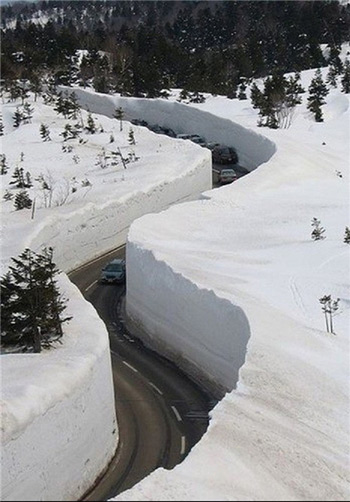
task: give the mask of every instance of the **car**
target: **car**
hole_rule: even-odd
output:
[[[219,183],[222,184],[226,184],[231,183],[236,180],[237,180],[237,175],[233,168],[226,168],[224,169],[222,169],[219,174]]]
[[[206,145],[206,139],[200,136],[195,134],[196,135],[190,135],[189,139],[193,142],[203,147],[207,146]]]
[[[191,135],[189,134],[176,134],[176,138],[179,139],[191,139]]]
[[[211,150],[212,150],[216,147],[220,146],[220,143],[214,142],[209,142],[207,143],[206,143],[205,147]]]
[[[220,145],[215,147],[214,147],[212,151],[212,159],[213,163],[226,164],[234,163],[233,164],[239,163],[238,162],[238,156],[236,150],[232,147],[231,147],[224,145]]]
[[[121,283],[125,282],[126,278],[126,264],[124,259],[114,259],[106,265],[102,270],[100,280],[103,283]]]

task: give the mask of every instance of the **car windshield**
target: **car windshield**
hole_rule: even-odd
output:
[[[111,263],[107,265],[104,270],[110,272],[119,272],[123,270],[122,264],[120,263]]]
[[[234,176],[236,175],[235,171],[231,170],[222,170],[221,173],[222,176]]]

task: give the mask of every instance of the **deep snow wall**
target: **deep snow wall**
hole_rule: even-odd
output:
[[[251,170],[268,161],[276,150],[275,144],[267,138],[234,122],[234,115],[231,121],[181,103],[162,99],[153,99],[131,98],[112,96],[106,94],[96,93],[86,89],[74,88],[74,91],[81,106],[91,112],[103,114],[110,118],[114,116],[116,108],[122,107],[125,120],[138,119],[144,120],[151,125],[155,124],[173,129],[178,134],[186,133],[193,134],[198,134],[205,137],[207,141],[217,142],[236,147],[240,163]],[[72,93],[72,88],[60,86],[60,89]]]
[[[84,300],[79,291],[62,273],[58,284],[69,298],[66,314],[74,316],[65,332],[62,345],[40,354],[1,355],[2,396],[1,413],[1,501],[41,500],[79,500],[104,470],[114,455],[118,440],[108,335],[104,324],[96,315],[94,308]]]
[[[199,156],[182,176],[159,184],[143,192],[135,192],[118,200],[110,200],[103,204],[95,204],[91,203],[76,211],[65,213],[61,211],[59,217],[49,216],[41,223],[31,241],[26,246],[34,250],[39,250],[46,246],[53,246],[55,251],[55,261],[60,268],[67,272],[92,259],[125,243],[130,224],[136,219],[145,214],[166,209],[173,204],[188,201],[199,197],[201,193],[211,187],[211,163],[210,152],[203,149],[203,153]]]
[[[108,333],[92,307],[85,301],[68,280],[63,289],[70,305],[77,294],[81,301],[75,300],[74,317],[68,327],[64,347],[39,355],[2,355],[2,425],[1,478],[2,500],[78,500],[106,467],[114,454],[118,438],[118,432],[115,417],[113,387],[108,338]],[[89,203],[78,209],[73,209],[68,205],[55,212],[48,212],[37,224],[26,240],[18,244],[38,252],[47,246],[53,246],[55,262],[61,270],[68,272],[101,254],[125,243],[129,226],[133,220],[146,213],[159,211],[173,204],[196,198],[204,191],[211,187],[211,159],[209,151],[196,148],[192,163],[177,176],[140,192],[135,191],[121,198],[109,200],[102,204]],[[35,365],[36,358],[41,358],[39,363]],[[75,329],[77,336],[72,336]]]
[[[132,242],[132,236],[127,245],[127,261],[128,265],[126,306],[127,320],[137,334],[148,346],[165,355],[174,362],[196,381],[218,398],[222,397],[224,393],[233,389],[238,381],[239,370],[245,360],[246,349],[250,334],[249,324],[246,316],[241,308],[205,289],[200,289],[193,283],[181,275],[176,273],[164,262],[157,260],[151,251],[145,249]],[[138,223],[142,223],[142,218]]]

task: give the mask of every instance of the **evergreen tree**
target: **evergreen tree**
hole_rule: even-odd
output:
[[[242,81],[239,86],[238,99],[241,100],[245,100],[247,99],[246,90],[247,86],[245,82],[246,81]]]
[[[252,107],[255,109],[260,109],[263,107],[264,103],[264,97],[263,93],[258,87],[256,83],[254,82],[251,87],[250,90],[250,98],[252,103]]]
[[[23,110],[22,115],[23,119],[22,119],[24,123],[31,123],[31,120],[33,116],[33,112],[34,110],[30,105],[28,102],[25,102],[23,106]]]
[[[79,129],[76,125],[74,126],[73,127],[70,123],[66,124],[63,132],[59,134],[64,137],[64,141],[77,138],[79,134]]]
[[[329,91],[324,83],[322,78],[320,69],[317,69],[309,87],[309,94],[307,108],[314,114],[316,122],[322,122],[323,120],[321,106],[326,103],[324,98],[328,95]]]
[[[344,238],[343,242],[347,244],[350,244],[350,228],[348,227],[346,227],[345,230]]]
[[[20,97],[22,101],[22,105],[24,105],[24,101],[29,98],[29,95],[26,81],[21,81],[18,88],[19,88],[19,97]]]
[[[130,126],[128,139],[129,145],[136,145],[135,137],[134,136],[134,132],[132,128]]]
[[[3,175],[7,174],[9,167],[6,162],[6,158],[5,154],[0,154],[0,174]]]
[[[2,115],[0,115],[0,136],[3,136],[4,134],[4,127],[2,117]]]
[[[17,259],[11,258],[15,265],[9,266],[9,271],[1,280],[1,299],[2,345],[20,345],[22,349],[36,352],[40,352],[42,347],[47,348],[62,337],[62,324],[71,318],[63,318],[62,314],[66,307],[58,289],[56,278],[58,270],[53,261],[53,253],[52,248],[45,248],[41,254],[36,254],[27,248]]]
[[[333,67],[336,75],[340,75],[342,73],[343,69],[343,64],[340,58],[340,46],[333,44],[328,47],[330,47],[330,51],[328,60],[328,64]]]
[[[341,79],[342,88],[342,92],[349,94],[350,92],[350,61],[347,59],[346,58],[344,65],[344,72]]]
[[[337,86],[337,82],[336,78],[338,74],[336,69],[334,66],[330,65],[329,68],[328,75],[327,73],[326,81],[331,87],[336,88]]]
[[[14,204],[16,210],[29,209],[32,207],[32,201],[29,196],[27,192],[25,190],[21,190],[21,191],[17,193],[15,197]]]
[[[3,196],[3,199],[6,201],[12,200],[13,196],[13,194],[8,190],[6,190]]]
[[[120,107],[115,110],[114,117],[115,118],[120,121],[120,131],[124,130],[123,129],[124,109],[123,111],[122,107]]]
[[[188,99],[190,98],[190,94],[188,90],[184,88],[185,89],[182,89],[179,95],[179,101],[189,100]]]
[[[44,142],[49,141],[51,141],[50,132],[49,127],[44,124],[41,124],[40,127],[40,132],[41,138],[42,138]]]
[[[94,134],[96,131],[96,125],[94,120],[90,112],[88,115],[87,124],[88,125],[84,128],[91,134]]]
[[[15,185],[15,188],[21,188],[21,189],[26,187],[26,184],[24,176],[24,169],[21,167],[20,169],[17,165],[12,176],[13,180],[8,183],[11,185]]]
[[[23,118],[23,116],[18,107],[17,107],[15,112],[13,116],[14,123],[14,127],[16,128],[19,127],[22,122]]]
[[[31,76],[29,87],[30,91],[34,93],[34,101],[36,102],[37,100],[37,96],[41,94],[42,92],[42,83],[39,74],[36,73]]]
[[[325,233],[325,229],[320,225],[320,220],[314,217],[311,223],[313,230],[311,234],[311,238],[314,240],[321,240],[325,239],[325,236],[323,234]]]

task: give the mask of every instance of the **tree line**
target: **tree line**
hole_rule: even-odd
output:
[[[319,44],[327,45],[332,53],[339,51],[341,43],[347,40],[350,23],[350,7],[335,1],[262,2],[210,1],[158,1],[68,2],[38,2],[33,5],[2,7],[2,76],[6,79],[28,79],[32,81],[44,72],[51,75],[56,84],[91,83],[98,92],[119,92],[124,95],[154,97],[161,95],[162,91],[172,87],[183,88],[187,90],[224,94],[228,95],[236,90],[242,80],[264,77],[275,72],[283,73],[321,67],[328,64]],[[52,16],[44,26],[33,21],[38,14]],[[82,60],[78,60],[76,50],[85,50]],[[15,20],[15,27],[10,24]]]

